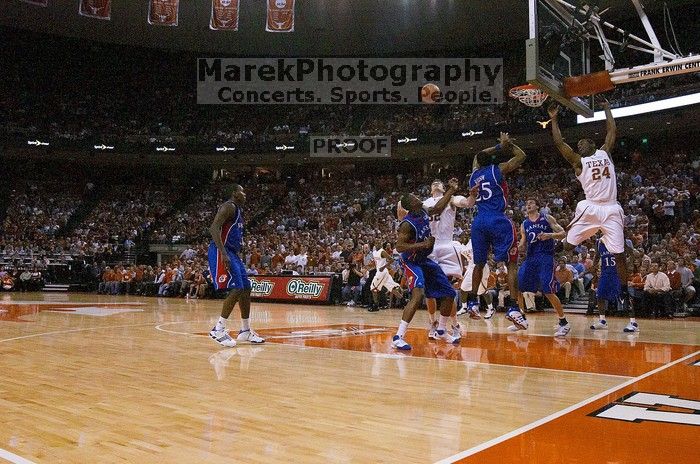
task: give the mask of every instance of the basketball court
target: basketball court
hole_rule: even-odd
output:
[[[413,349],[399,352],[391,343],[403,313],[398,309],[369,312],[364,308],[302,304],[252,303],[251,324],[267,342],[223,348],[208,335],[221,313],[222,301],[71,293],[61,293],[0,293],[0,411],[0,464],[241,462],[252,463],[598,463],[623,464],[700,463],[700,318],[639,319],[639,333],[623,333],[628,319],[609,317],[609,330],[590,330],[598,316],[567,314],[572,330],[566,337],[553,338],[558,319],[552,311],[529,314],[529,329],[512,333],[502,312],[487,320],[460,319],[465,336],[457,345],[427,339],[427,311],[419,310],[404,337]],[[589,121],[595,114],[597,96],[626,83],[699,72],[700,55],[681,52],[674,33],[661,44],[640,0],[611,1],[609,8],[571,0],[527,0],[515,20],[515,3],[478,2],[483,18],[448,1],[449,8],[401,6],[386,2],[337,8],[300,6],[298,37],[306,52],[267,33],[294,33],[294,2],[268,0],[265,28],[253,24],[263,13],[245,5],[240,41],[215,37],[222,54],[241,57],[360,56],[361,52],[404,57],[424,49],[433,57],[441,45],[412,32],[424,28],[449,43],[446,54],[465,41],[488,38],[496,24],[521,42],[525,77],[507,95],[534,109],[527,122],[543,134],[551,121],[538,121],[553,101]],[[88,139],[78,153],[106,156],[102,151],[143,140],[131,156],[147,147],[164,165],[182,153],[183,174],[199,182],[193,167],[211,154],[214,179],[249,163],[254,177],[274,176],[262,160],[278,169],[275,183],[293,188],[292,175],[313,154],[296,142],[318,135],[333,141],[350,128],[371,134],[375,124],[378,138],[396,141],[395,151],[373,156],[429,166],[419,154],[447,151],[475,135],[478,144],[507,127],[487,113],[471,112],[447,142],[437,129],[419,151],[397,145],[417,144],[421,128],[421,117],[408,112],[382,128],[383,113],[368,111],[362,120],[329,112],[328,123],[346,118],[345,125],[327,134],[309,133],[316,120],[303,118],[290,130],[281,112],[279,121],[211,118],[211,127],[195,128],[200,112],[188,112],[173,97],[163,109],[154,104],[152,112],[182,111],[172,128],[150,117],[118,126],[107,110],[93,122],[119,134],[120,139]],[[214,30],[238,31],[239,2],[221,1],[196,12],[194,3],[183,7],[182,41],[173,32],[143,33],[125,10],[114,10],[117,20],[102,29],[109,41],[168,50],[177,42],[204,57]],[[145,211],[139,221],[150,258],[164,250],[183,256],[171,245],[188,243],[175,230],[152,244],[151,224],[169,224],[170,218],[149,219]],[[25,150],[43,150],[51,143],[37,139],[33,125],[50,113],[17,101],[15,114],[39,114],[14,132],[32,134],[15,156],[23,163]],[[178,26],[178,0],[150,0],[147,25]],[[78,28],[58,16],[53,31],[80,38],[82,46],[97,41],[97,28],[83,21]],[[67,91],[55,102],[75,111],[76,122],[91,118],[80,107],[97,102]],[[80,0],[80,15],[111,22],[110,1],[85,10]],[[327,228],[328,234],[368,206],[357,199],[346,203],[340,190],[338,206],[362,205]],[[56,147],[87,134],[70,120]],[[420,98],[440,92],[440,87],[424,78],[416,89]],[[333,182],[352,181],[356,165],[347,160]],[[80,204],[81,221],[93,226],[88,214],[99,204],[96,197]],[[137,64],[119,61],[117,53],[98,59],[133,67],[134,78],[114,82],[138,82]],[[637,36],[607,21],[638,19]],[[189,200],[164,211],[177,212],[211,198],[188,196]],[[132,111],[116,88],[117,115]],[[28,30],[40,30],[49,13],[37,13]],[[234,338],[240,323],[236,307],[227,324]],[[23,0],[50,12],[61,9],[42,0]],[[223,235],[244,229],[237,215]],[[306,258],[306,245],[330,244],[312,237],[297,252]],[[132,97],[141,107],[141,97],[161,92],[145,89]],[[396,165],[397,188],[410,185]],[[116,221],[109,234],[135,228]],[[309,230],[321,227],[319,218],[303,221]],[[125,162],[137,181],[138,160]],[[27,79],[42,81],[26,61]],[[451,127],[430,116],[425,126]],[[74,78],[57,74],[59,90]],[[205,34],[200,28],[205,14],[212,15]],[[527,18],[527,39],[516,34]],[[257,215],[277,213],[274,202]],[[279,215],[302,208],[291,202]],[[135,199],[155,197],[144,188]],[[489,50],[488,44],[474,41],[474,49]],[[260,198],[273,190],[260,183]],[[106,245],[126,242],[109,235]],[[682,105],[698,104],[697,93]],[[84,81],[92,79],[86,59]],[[204,140],[195,150],[186,143]],[[393,40],[385,29],[398,30]],[[14,15],[0,22],[12,25]],[[128,34],[114,27],[126,24]],[[302,102],[325,105],[321,99]]]
[[[413,352],[395,352],[390,339],[401,316],[397,309],[372,313],[360,308],[253,303],[253,325],[268,343],[222,349],[207,336],[218,315],[221,302],[70,294],[16,294],[3,296],[0,306],[0,349],[3,359],[2,399],[4,413],[0,430],[0,462],[27,463],[88,462],[99,456],[99,462],[317,462],[606,462],[627,463],[698,462],[700,451],[692,445],[698,432],[700,348],[699,320],[642,320],[639,334],[623,334],[624,319],[610,319],[610,330],[598,334],[586,329],[594,318],[571,314],[572,332],[565,340],[551,337],[556,317],[544,312],[530,317],[530,328],[525,335],[508,333],[502,313],[488,321],[461,320],[468,332],[458,346],[426,339],[426,313],[420,310],[406,335]]]

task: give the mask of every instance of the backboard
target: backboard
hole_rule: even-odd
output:
[[[585,18],[576,18],[557,0],[529,0],[529,38],[526,42],[526,80],[542,89],[561,104],[581,115],[588,117],[593,117],[593,97],[567,98],[563,88],[563,79],[590,73],[590,53],[589,36],[584,26]]]

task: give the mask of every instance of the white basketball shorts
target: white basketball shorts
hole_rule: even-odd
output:
[[[582,200],[577,204],[575,216],[573,220],[567,228],[567,242],[576,246],[595,235],[598,231],[602,231],[602,240],[608,250],[614,254],[619,254],[624,252],[625,239],[624,236],[624,215],[622,207],[618,203],[604,204],[599,204],[586,200]]]
[[[399,287],[399,283],[398,285],[391,276],[386,268],[380,272],[378,271],[375,275],[371,283],[371,291],[380,291],[385,288],[390,293],[394,288]]]
[[[462,263],[460,255],[455,245],[452,241],[436,241],[432,253],[427,257],[436,262],[448,277],[458,277],[462,276]]]

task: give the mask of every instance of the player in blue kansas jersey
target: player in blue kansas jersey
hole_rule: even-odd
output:
[[[223,346],[232,347],[236,345],[236,341],[229,334],[225,326],[226,322],[237,302],[240,309],[242,326],[236,340],[254,343],[263,343],[264,339],[250,329],[249,319],[250,315],[250,301],[251,287],[244,264],[239,256],[243,243],[244,223],[242,211],[242,207],[245,203],[246,195],[243,188],[237,184],[233,184],[231,198],[220,206],[209,230],[213,239],[209,246],[208,253],[209,267],[215,290],[229,290],[229,294],[223,303],[223,307],[220,318],[215,326],[210,332],[210,337]]]
[[[423,202],[413,194],[407,194],[402,197],[400,206],[408,212],[403,218],[398,230],[396,249],[400,254],[407,282],[411,297],[404,309],[399,327],[392,341],[392,345],[398,350],[410,350],[411,346],[403,338],[414,315],[424,296],[436,299],[440,316],[438,322],[437,337],[456,344],[460,340],[459,335],[453,337],[446,332],[446,323],[451,313],[454,299],[456,294],[448,278],[437,263],[428,258],[433,249],[435,238],[431,236],[429,215],[423,208]],[[457,188],[457,179],[452,179],[448,184],[449,188],[448,193],[443,196],[435,207],[443,207],[450,201],[452,194]]]
[[[534,293],[541,291],[551,303],[559,318],[559,323],[554,337],[565,337],[570,331],[570,326],[564,315],[562,304],[556,294],[559,289],[559,284],[555,276],[555,246],[554,239],[563,239],[567,236],[564,230],[551,215],[539,213],[540,204],[536,199],[528,199],[526,203],[526,218],[520,227],[520,241],[519,246],[522,251],[526,251],[526,257],[518,270],[518,283],[520,292],[530,292]]]
[[[515,226],[505,212],[508,199],[508,188],[505,177],[519,168],[525,160],[526,154],[513,143],[507,133],[501,133],[499,145],[483,150],[477,154],[474,160],[473,171],[469,180],[469,188],[479,185],[476,203],[477,212],[471,227],[471,236],[475,266],[471,282],[481,282],[484,266],[487,261],[489,250],[493,250],[495,262],[505,262],[507,267],[510,296],[514,301],[519,302],[519,293],[517,285],[517,238]],[[506,316],[518,330],[527,330],[528,323],[521,311],[516,305],[507,310]],[[508,161],[500,162],[503,156],[511,156]],[[470,306],[479,303],[470,297]]]
[[[609,303],[614,302],[618,304],[618,311],[623,303],[622,295],[623,295],[617,264],[618,255],[611,253],[606,247],[601,238],[596,247],[596,254],[593,267],[596,271],[600,263],[600,275],[596,295],[597,304],[599,312],[599,320],[589,327],[594,330],[608,330],[608,325],[606,319],[606,314]],[[629,333],[639,332],[639,327],[636,321],[634,309],[634,305],[630,305],[630,322],[622,331]]]

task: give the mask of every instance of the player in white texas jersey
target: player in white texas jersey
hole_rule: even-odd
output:
[[[431,211],[430,220],[431,235],[436,238],[433,251],[429,257],[438,264],[448,277],[458,279],[462,277],[463,272],[459,249],[453,240],[457,208],[469,208],[474,206],[475,202],[476,190],[468,197],[454,195],[441,211],[435,207],[445,194],[445,186],[441,180],[434,180],[431,185],[431,197],[423,201],[424,209]],[[434,299],[426,299],[430,327],[428,337],[436,340],[437,321],[435,317],[436,303]],[[460,328],[456,318],[456,301],[451,315],[453,332],[459,332]],[[453,337],[462,335],[453,333]]]
[[[602,234],[602,241],[609,252],[615,255],[616,269],[621,282],[623,298],[627,296],[627,267],[625,251],[624,225],[623,221],[624,215],[623,209],[617,201],[617,179],[614,165],[610,155],[616,139],[616,125],[608,102],[604,100],[602,104],[606,114],[607,128],[605,143],[600,149],[596,149],[595,142],[590,139],[581,139],[577,144],[578,153],[564,142],[558,123],[558,106],[554,105],[549,107],[548,111],[552,121],[552,133],[555,144],[562,155],[573,167],[577,178],[581,184],[586,198],[577,204],[575,216],[567,228],[567,239],[568,247],[576,246],[595,235],[599,230]],[[636,326],[637,321],[631,321]]]
[[[373,312],[379,310],[379,298],[380,292],[384,289],[393,294],[400,300],[402,296],[402,291],[400,285],[395,282],[388,269],[394,260],[391,255],[392,248],[389,242],[383,243],[379,240],[376,240],[374,249],[372,253],[375,264],[376,272],[370,286],[373,298],[373,302],[368,311]]]

